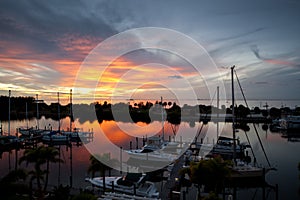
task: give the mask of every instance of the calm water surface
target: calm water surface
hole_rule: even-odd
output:
[[[295,138],[289,139],[282,137],[282,133],[272,132],[269,129],[264,131],[261,124],[257,125],[260,137],[271,164],[279,170],[267,173],[266,182],[271,185],[279,184],[279,195],[280,199],[299,199],[299,174],[297,166],[300,161],[300,138]],[[82,122],[76,121],[76,126],[84,128],[86,130],[93,129],[94,133],[94,139],[92,143],[87,145],[89,147],[93,146],[99,148],[99,153],[105,153],[110,152],[110,146],[115,145],[117,150],[120,146],[125,149],[129,149],[132,140],[132,148],[141,147],[142,143],[142,137],[148,137],[154,134],[162,135],[161,122],[154,122],[148,125],[143,123],[136,124],[110,121],[105,121],[100,124],[96,121],[92,122]],[[58,164],[50,164],[49,186],[55,186],[61,184],[65,185],[70,184],[70,176],[73,176],[73,187],[78,188],[84,188],[88,185],[84,180],[87,175],[87,171],[89,164],[89,159],[90,153],[84,145],[80,146],[73,144],[72,149],[72,163],[73,175],[71,171],[70,149],[65,146],[57,146],[60,152],[60,156],[64,163]],[[198,131],[201,124],[184,122],[176,126],[165,122],[164,130],[166,137],[174,136],[174,132],[182,136],[186,139],[191,139]],[[10,152],[3,152],[0,159],[0,178],[17,167],[22,168],[28,168],[24,162],[20,167],[16,162],[23,154],[23,150],[17,151],[14,150]],[[267,162],[263,154],[263,152],[253,128],[252,124],[249,124],[250,128],[248,135],[259,164],[267,166]],[[200,135],[204,142],[214,142],[217,136],[216,124],[211,122],[204,126],[203,132]],[[239,189],[237,193],[239,199],[262,199],[262,191],[259,187],[252,189]],[[224,135],[231,135],[231,124],[219,123],[219,134]],[[58,125],[57,121],[42,118],[39,122],[40,127],[51,125],[53,129],[57,129]],[[11,121],[11,134],[15,134],[16,127],[26,126],[27,121]],[[266,189],[267,199],[275,199],[275,191]],[[69,126],[69,119],[61,120],[61,126],[65,131]],[[246,141],[245,132],[240,130],[237,134],[241,141]],[[28,125],[36,127],[36,120],[30,120]],[[7,123],[3,123],[3,130],[7,130]],[[179,140],[179,136],[175,136],[176,140]],[[140,137],[137,144],[136,137]],[[130,134],[128,130],[132,130]]]

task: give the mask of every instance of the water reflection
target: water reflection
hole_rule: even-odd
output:
[[[125,126],[129,127],[132,125],[124,122],[104,121],[100,124],[96,121],[75,122],[76,127],[86,130],[93,129],[94,133],[94,143],[87,144],[88,150],[85,145],[79,146],[74,142],[71,148],[67,146],[54,146],[60,151],[60,158],[65,162],[61,163],[54,163],[50,164],[49,187],[61,184],[66,185],[71,185],[75,188],[84,188],[88,185],[84,180],[87,175],[87,170],[89,165],[90,149],[95,148],[100,154],[109,153],[114,154],[109,149],[112,144],[116,147],[116,159],[119,159],[119,147],[126,149],[130,149],[130,141],[133,148],[140,147],[144,144],[142,138],[152,134],[161,135],[161,122],[153,122],[154,128],[148,130],[149,132],[141,134],[137,133],[127,134],[118,127]],[[300,144],[296,142],[299,138],[295,136],[291,137],[279,132],[270,131],[266,125],[258,124],[258,131],[267,154],[270,161],[278,170],[267,174],[266,181],[272,185],[279,184],[279,199],[298,199],[298,173],[297,166],[300,159],[297,152],[300,152]],[[24,154],[24,149],[16,149],[8,152],[2,152],[0,162],[0,177],[2,177],[12,170],[19,168],[28,168],[25,163],[18,165],[18,159]],[[248,124],[250,129],[240,130],[237,134],[241,141],[247,141],[248,136],[258,162],[262,165],[267,166],[267,163],[254,131],[252,125]],[[187,137],[192,138],[199,130],[200,125],[197,121],[194,125],[183,121],[181,125]],[[217,123],[209,122],[204,128],[199,138],[205,138],[203,142],[212,142],[218,132],[208,132],[208,126],[213,126],[216,131]],[[165,133],[167,138],[176,135],[178,127],[166,123],[164,127]],[[231,123],[223,123],[224,127],[219,134],[231,136]],[[246,191],[242,190],[238,190],[237,195],[241,198],[249,199],[249,192],[253,194],[253,190]],[[12,130],[24,125],[26,121],[11,121]],[[40,124],[45,126],[52,123],[54,129],[56,122],[50,119],[41,119]],[[63,130],[67,130],[69,126],[69,119],[67,118],[62,120],[61,126]],[[36,120],[30,120],[28,126],[35,126]],[[275,199],[275,194],[271,192],[269,199]],[[137,126],[147,126],[143,123],[138,123]],[[261,195],[257,195],[254,199],[261,199]],[[3,123],[3,128],[7,128],[7,124]],[[105,134],[100,134],[100,128]],[[139,137],[138,141],[135,137]]]

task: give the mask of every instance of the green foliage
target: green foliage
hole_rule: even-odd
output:
[[[72,198],[72,200],[97,200],[96,196],[92,194],[88,193],[81,193],[77,195]]]
[[[203,200],[222,200],[222,199],[218,197],[218,195],[212,192],[210,192],[208,196],[204,197]]]
[[[49,166],[49,162],[54,162],[52,163],[59,162],[64,162],[56,157],[60,154],[59,153],[57,149],[53,147],[40,146],[35,149],[26,149],[24,152],[23,156],[20,158],[19,163],[20,164],[24,162],[28,165],[29,164],[33,164],[34,166],[34,170],[32,170],[27,174],[31,176],[30,181],[31,185],[33,180],[36,180],[37,185],[38,189],[37,193],[43,196],[46,190],[48,181]],[[45,170],[41,167],[45,164],[47,164]],[[42,180],[44,183],[44,190],[42,187]],[[45,174],[46,176],[46,181],[45,178]]]
[[[223,186],[223,183],[226,178],[226,177],[230,176],[230,171],[229,167],[233,164],[229,161],[225,161],[219,156],[212,159],[206,160],[201,160],[200,162],[196,163],[191,163],[190,168],[189,170],[186,169],[186,173],[190,174],[191,180],[194,183],[200,185],[205,185],[210,191],[214,191],[217,192],[221,190]]]
[[[53,197],[51,197],[51,199],[56,200],[65,200],[69,199],[70,191],[70,187],[68,186],[64,186],[60,184],[57,188],[57,186],[54,187],[53,192]]]
[[[10,172],[0,180],[0,193],[2,198],[9,199],[17,199],[16,194],[16,193],[21,194],[29,194],[29,189],[27,185],[24,182],[27,176],[26,172],[22,169],[18,169]]]

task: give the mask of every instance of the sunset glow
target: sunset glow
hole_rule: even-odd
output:
[[[190,8],[189,12],[182,12],[182,19],[172,13],[166,11],[167,17],[158,17],[148,10],[165,9],[166,3],[139,5],[146,8],[147,12],[141,12],[133,8],[137,5],[133,4],[129,14],[118,7],[114,11],[102,13],[96,10],[104,5],[92,2],[70,5],[61,4],[62,9],[67,9],[62,13],[56,11],[56,3],[22,3],[12,6],[5,1],[1,3],[0,27],[0,77],[1,95],[7,95],[9,88],[14,96],[33,96],[37,94],[48,103],[55,101],[54,97],[57,92],[61,93],[62,102],[68,102],[69,89],[74,89],[74,97],[78,102],[89,103],[100,100],[125,99],[134,95],[139,98],[150,99],[156,99],[162,96],[175,98],[173,89],[188,91],[187,86],[183,87],[180,81],[185,80],[191,83],[198,98],[211,98],[207,91],[207,81],[227,81],[229,72],[228,67],[235,65],[242,76],[243,85],[251,97],[255,98],[298,99],[299,93],[289,91],[299,90],[299,79],[297,75],[300,61],[297,51],[299,44],[299,30],[291,24],[298,24],[293,20],[298,18],[297,6],[292,7],[288,4],[280,3],[272,4],[274,12],[265,11],[263,6],[249,17],[243,10],[245,5],[237,4],[233,7],[223,4],[211,6],[198,3],[187,4],[179,3],[174,4],[175,11],[180,7]],[[100,55],[102,61],[97,63],[97,67],[83,71],[79,71],[88,55],[92,54],[92,50],[108,38],[129,29],[147,26],[154,26],[171,29],[181,32],[202,45],[219,70],[219,74],[209,73],[210,69],[204,61],[201,69],[207,77],[201,76],[182,55],[157,49],[140,49],[121,56],[109,64],[103,74],[99,73],[110,58],[110,52],[120,49],[129,44],[137,45],[134,38],[129,37],[109,46],[105,46],[106,53]],[[157,35],[150,39],[156,44],[171,45],[159,40],[164,35]],[[253,83],[261,83],[263,79],[265,88],[260,90],[254,90]],[[281,16],[275,12],[280,7],[280,13],[289,13],[280,20],[286,23],[273,19]],[[78,78],[85,79],[77,87],[73,88]],[[200,52],[193,52],[186,49],[188,55],[196,55]],[[41,12],[43,7],[50,12]],[[278,88],[276,92],[271,89],[274,87]],[[95,80],[98,84],[90,85]],[[232,13],[225,16],[221,13]],[[270,20],[276,24],[271,25]],[[256,20],[258,16],[261,20]],[[203,11],[199,12],[200,7]]]

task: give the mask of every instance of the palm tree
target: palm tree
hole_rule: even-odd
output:
[[[49,166],[50,162],[52,163],[56,163],[61,162],[62,164],[63,160],[59,158],[58,159],[59,153],[59,152],[56,148],[52,147],[45,147],[47,148],[43,148],[41,153],[46,159],[46,178],[45,180],[44,191],[46,191],[48,183],[49,170]]]
[[[49,164],[51,162],[62,162],[61,160],[57,158],[58,152],[55,148],[51,147],[40,146],[35,149],[27,149],[24,151],[24,155],[20,158],[19,163],[20,164],[24,162],[26,162],[26,166],[30,163],[34,164],[34,170],[32,170],[27,174],[31,175],[30,183],[30,187],[32,187],[32,184],[33,180],[36,180],[38,189],[38,193],[42,198],[46,190],[48,182]],[[42,165],[47,164],[46,169],[46,170],[42,169]],[[42,180],[45,184],[43,190],[42,185]],[[46,180],[44,181],[44,177],[46,174]]]
[[[41,165],[45,163],[46,162],[46,158],[40,155],[44,147],[42,146],[39,147],[35,149],[27,149],[24,151],[24,155],[20,158],[19,163],[20,164],[25,161],[27,166],[29,163],[33,163],[34,165],[34,170],[30,171],[29,174],[31,175],[30,184],[31,185],[33,180],[36,179],[37,183],[38,191],[41,195],[42,193],[42,189],[41,180],[43,180],[45,172],[41,169]]]
[[[103,163],[108,163],[113,165],[117,163],[118,162],[114,159],[111,159],[109,153],[105,153],[105,154],[93,156],[94,155],[91,155],[89,161],[90,159],[90,165],[87,172],[92,173],[92,177],[94,177],[96,172],[100,172],[101,177],[102,175],[103,183],[103,191],[105,191],[105,172],[112,169],[112,167],[108,166],[105,164]]]

